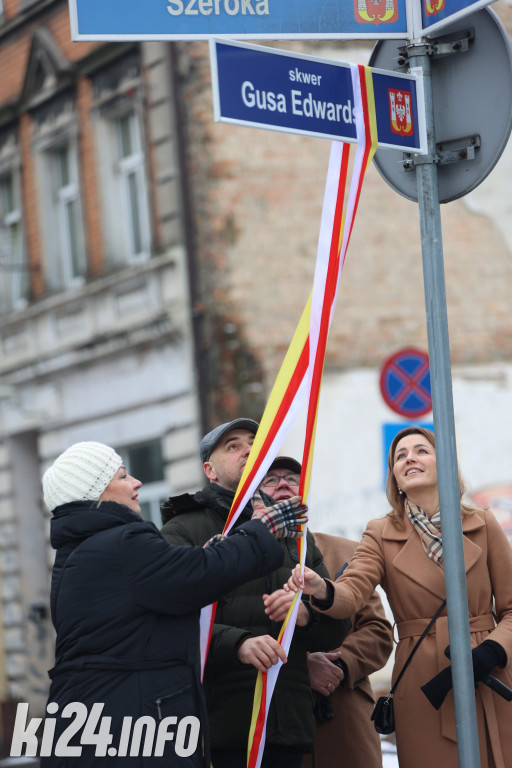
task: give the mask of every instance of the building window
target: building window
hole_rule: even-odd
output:
[[[117,119],[116,124],[118,155],[118,164],[124,209],[125,219],[129,225],[127,233],[129,237],[129,255],[136,260],[146,258],[149,250],[149,230],[146,212],[147,208],[147,198],[144,174],[144,155],[142,151],[138,121],[134,113],[131,112]]]
[[[71,283],[85,274],[85,260],[80,208],[80,201],[76,158],[70,144],[65,143],[47,151],[47,157],[50,168],[50,173],[57,239],[61,267],[65,284]]]
[[[20,179],[18,171],[8,171],[0,174],[0,280],[3,308],[10,310],[26,306],[29,285],[27,265],[23,247]]]
[[[140,480],[143,484],[138,493],[142,518],[154,522],[159,529],[161,525],[160,503],[170,496],[170,489],[164,478],[164,465],[160,440],[150,442],[118,449],[129,474]]]
[[[135,109],[125,110],[127,105],[123,104],[123,109],[114,106],[109,110],[103,110],[101,117],[97,122],[101,188],[103,199],[104,226],[107,260],[112,266],[121,266],[145,260],[150,256],[150,224],[145,165],[145,158],[139,117]]]
[[[71,130],[62,131],[59,139],[51,134],[40,141],[36,155],[40,196],[41,225],[44,245],[46,279],[50,290],[59,291],[82,283],[86,272],[85,242],[80,192],[77,143]]]

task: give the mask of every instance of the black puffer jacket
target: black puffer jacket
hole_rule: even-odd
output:
[[[51,542],[57,552],[52,581],[51,609],[56,631],[56,665],[49,675],[52,679],[49,701],[57,702],[59,709],[54,748],[60,733],[71,721],[59,717],[64,706],[71,702],[83,702],[89,714],[93,703],[104,702],[102,715],[111,717],[111,747],[118,748],[123,718],[150,715],[158,725],[163,717],[195,715],[201,719],[203,734],[207,738],[204,698],[199,681],[199,610],[236,586],[273,569],[283,561],[282,549],[259,521],[249,521],[240,535],[205,548],[170,547],[152,523],[145,522],[128,508],[113,502],[78,502],[57,507],[51,523]],[[81,768],[103,764],[125,766],[209,766],[208,750],[203,759],[200,748],[192,757],[176,756],[173,740],[165,743],[165,757],[142,757],[142,746],[137,757],[95,757],[95,746],[84,746],[81,757],[42,757],[42,768],[54,768],[80,764]],[[79,733],[69,744],[78,744]]]
[[[248,637],[268,634],[277,638],[281,625],[268,619],[264,611],[262,595],[281,588],[298,560],[296,540],[281,539],[285,562],[280,568],[230,591],[219,601],[205,673],[205,686],[212,747],[216,749],[239,749],[247,746],[257,672],[252,666],[240,663],[237,656],[238,647]],[[327,620],[317,612],[307,628],[296,627],[287,661],[280,672],[269,711],[266,740],[268,744],[292,747],[307,752],[312,750],[315,737],[315,724],[312,695],[307,668],[307,651],[322,650],[339,646],[350,628],[350,620]],[[211,483],[193,497],[187,494],[169,499],[162,507],[163,533],[168,541],[175,544],[202,544],[213,535],[222,531],[230,508],[233,495]],[[324,576],[328,574],[312,535],[308,534],[306,565]],[[237,524],[243,523],[244,513]],[[266,504],[273,502],[266,496]]]

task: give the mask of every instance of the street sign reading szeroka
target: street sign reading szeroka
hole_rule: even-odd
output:
[[[359,39],[380,40],[418,37],[488,4],[494,0],[337,0],[69,0],[72,39],[76,41],[95,40],[180,40],[225,37],[235,39]]]
[[[76,41],[91,40],[147,40],[200,39],[220,36],[237,39],[299,39],[303,38],[356,39],[371,39],[400,38],[407,34],[406,0],[69,0],[72,39]]]
[[[350,64],[235,41],[212,40],[210,44],[214,115],[217,121],[278,131],[352,142],[357,141],[354,111],[354,96]],[[396,73],[372,68],[371,73],[374,93],[379,147],[422,152],[426,144],[422,103],[417,97],[417,75]]]

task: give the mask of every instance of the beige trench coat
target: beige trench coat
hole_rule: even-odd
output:
[[[368,675],[383,667],[392,651],[392,631],[377,593],[373,593],[365,607],[352,618],[352,629],[340,648],[341,658],[347,666],[347,675],[343,686],[338,687],[330,697],[333,708],[333,720],[317,726],[317,731],[314,754],[305,756],[303,768],[381,768],[382,762],[380,739],[370,719],[374,705],[374,698]],[[321,533],[314,533],[315,540],[323,556],[324,563],[332,577],[349,561],[357,547],[357,543],[344,538]]]
[[[428,557],[408,518],[404,522],[404,530],[398,530],[387,517],[369,523],[352,561],[335,585],[334,603],[326,612],[335,617],[350,617],[364,606],[378,583],[384,588],[393,613],[399,638],[393,674],[394,681],[418,638],[445,597],[444,571]],[[451,691],[440,709],[436,712],[419,688],[448,664],[443,651],[449,643],[446,608],[431,633],[425,638],[400,682],[394,695],[397,745],[400,768],[453,768],[458,765],[453,697]],[[506,652],[508,666],[504,669],[495,668],[492,673],[512,688],[512,549],[501,527],[491,512],[477,509],[474,514],[463,518],[463,538],[472,648],[488,638],[498,642]],[[512,768],[512,705],[479,682],[476,692],[479,743],[482,768]],[[497,626],[493,616],[493,596]]]

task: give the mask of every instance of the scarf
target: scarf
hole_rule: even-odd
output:
[[[433,560],[441,568],[443,554],[441,530],[440,510],[437,510],[433,516],[429,519],[420,507],[414,504],[414,512],[408,499],[405,503],[406,512],[409,518],[419,536],[424,549],[429,558]]]

